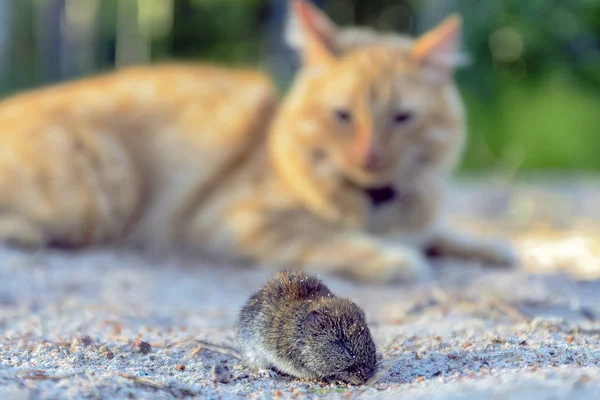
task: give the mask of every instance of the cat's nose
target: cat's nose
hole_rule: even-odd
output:
[[[369,171],[375,171],[380,169],[382,162],[381,155],[378,150],[373,148],[369,148],[365,155],[364,164],[364,168]]]

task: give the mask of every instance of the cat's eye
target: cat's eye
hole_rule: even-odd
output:
[[[334,111],[335,116],[338,121],[344,124],[348,124],[352,121],[352,117],[350,112],[348,110],[342,109],[338,109]]]
[[[409,122],[412,118],[412,113],[408,112],[404,112],[400,111],[401,112],[396,112],[393,117],[393,121],[395,125],[400,125]]]

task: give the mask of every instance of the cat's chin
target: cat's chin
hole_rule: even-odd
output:
[[[403,182],[410,185],[417,183],[424,180],[429,180],[433,176],[437,176],[441,173],[441,168],[431,165],[433,166],[415,166],[411,168],[397,170],[395,177],[395,181]]]
[[[389,185],[391,181],[391,177],[387,176],[377,176],[377,177],[365,174],[347,174],[343,177],[348,183],[362,190],[377,189]]]

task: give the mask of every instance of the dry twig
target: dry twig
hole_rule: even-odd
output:
[[[177,341],[164,345],[164,348],[171,348],[175,346],[176,346],[193,341],[194,339],[195,341],[195,336],[193,336]]]
[[[515,320],[521,322],[527,322],[528,318],[522,314],[519,310],[497,297],[489,297],[488,302],[491,306],[496,308],[497,310]]]
[[[241,359],[241,355],[238,350],[230,346],[214,344],[209,342],[197,339],[196,341],[201,348],[233,357],[237,359]]]
[[[123,373],[118,373],[117,375],[126,379],[130,380],[134,383],[159,389],[164,389],[168,387],[160,383],[154,381],[148,378],[140,377],[138,377],[131,375]]]
[[[81,371],[68,374],[64,375],[47,375],[47,372],[42,370],[30,370],[28,371],[23,371],[17,375],[23,379],[38,380],[60,380],[83,374],[86,372]]]
[[[239,360],[241,359],[241,355],[238,350],[230,346],[220,345],[197,339],[193,339],[198,345],[186,355],[186,358],[192,357],[199,353],[202,350],[206,350],[226,355],[235,358]]]

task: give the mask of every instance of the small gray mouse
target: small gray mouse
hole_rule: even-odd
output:
[[[266,285],[252,296],[241,310],[236,325],[236,335],[244,361],[250,367],[263,371],[273,371],[304,379],[313,379],[344,382],[358,385],[366,383],[374,374],[377,366],[377,351],[366,322],[364,311],[351,301],[335,296],[322,281],[315,276],[302,272],[284,272],[277,273],[269,279]]]

